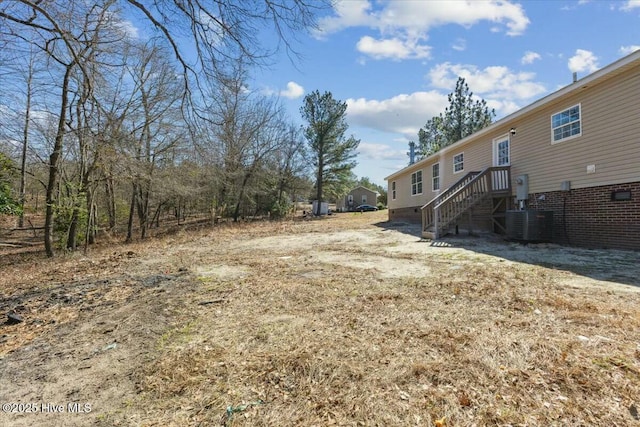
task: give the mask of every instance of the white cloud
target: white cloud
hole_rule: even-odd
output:
[[[530,51],[526,51],[520,62],[523,64],[530,64],[537,60],[541,60],[541,56],[538,53]]]
[[[598,58],[591,52],[586,50],[581,49],[577,49],[575,55],[569,58],[568,64],[568,68],[573,72],[588,72],[590,73],[596,71],[599,67],[597,62]]]
[[[622,7],[621,5],[621,10],[628,11],[629,11],[635,8],[640,8],[640,0],[628,0]]]
[[[434,27],[450,24],[456,24],[464,26],[470,26],[482,21],[488,21],[505,26],[508,35],[521,35],[530,23],[520,5],[497,0],[481,1],[392,1],[383,3],[382,7],[374,10],[372,2],[365,0],[342,0],[335,3],[335,15],[320,20],[319,25],[324,32],[335,32],[349,27],[362,26],[379,29],[383,32],[401,29],[414,34],[424,32]]]
[[[457,51],[465,51],[467,46],[466,44],[466,40],[461,38],[457,38],[452,45],[452,49],[456,50]]]
[[[358,147],[358,154],[363,157],[370,160],[401,160],[407,157],[404,150],[395,149],[385,144],[361,142]]]
[[[488,108],[495,110],[497,114],[498,118],[506,116],[522,108],[523,106],[509,99],[497,99],[486,99]]]
[[[373,25],[374,20],[369,14],[369,10],[371,9],[371,5],[368,0],[356,0],[352,1],[335,1],[334,8],[335,15],[331,17],[326,17],[320,20],[319,30],[317,35],[321,36],[328,33],[332,33],[340,31],[345,28],[361,26],[368,26]]]
[[[428,78],[437,90],[416,92],[409,94],[403,94],[381,100],[361,98],[347,100],[347,119],[350,125],[360,126],[379,131],[400,134],[408,140],[416,140],[418,129],[431,118],[443,112],[449,104],[447,94],[453,92],[458,76],[463,77],[476,97],[484,99],[489,107],[495,109],[497,117],[502,117],[519,109],[533,98],[547,92],[545,86],[535,80],[535,74],[526,72],[514,72],[507,67],[495,66],[480,69],[474,66],[443,63],[431,69]]]
[[[286,89],[280,90],[275,90],[269,87],[265,88],[261,91],[264,95],[271,96],[275,95],[281,97],[292,99],[296,99],[302,97],[304,94],[304,88],[300,85],[295,82],[291,81],[287,83]]]
[[[415,139],[419,128],[425,124],[427,120],[443,111],[448,104],[447,96],[435,91],[415,92],[411,94],[401,94],[388,99],[380,100],[368,100],[364,98],[354,99],[347,99],[347,119],[350,125],[362,126],[384,132],[399,133],[410,139]]]
[[[304,94],[304,88],[300,85],[292,81],[287,83],[287,89],[283,90],[279,92],[280,96],[290,99],[294,99],[302,97]]]
[[[134,39],[139,39],[139,30],[132,21],[124,19],[116,13],[112,12],[107,12],[107,16],[110,26],[122,35]]]
[[[513,72],[508,67],[500,66],[492,66],[480,69],[472,65],[467,65],[444,63],[432,68],[428,75],[433,86],[442,89],[452,92],[459,77],[464,78],[469,87],[470,91],[486,100],[489,105],[495,105],[496,112],[500,115],[506,114],[506,111],[512,112],[513,107],[517,101],[526,101],[547,91],[543,83],[535,82],[535,74],[528,72]]]
[[[429,46],[417,43],[427,39],[429,30],[436,27],[452,24],[456,24],[465,27],[470,27],[482,21],[487,21],[494,24],[492,31],[504,31],[509,36],[522,35],[530,22],[521,5],[498,0],[454,2],[442,1],[391,1],[382,3],[365,0],[339,0],[334,3],[334,15],[319,20],[319,37],[351,27],[364,27],[374,30],[381,36],[377,39],[369,35],[362,37],[358,45],[360,51],[378,58],[407,59],[423,58],[428,56]],[[388,53],[391,47],[410,53],[392,55]],[[455,46],[459,48],[465,46],[456,41]]]
[[[627,46],[624,46],[620,47],[619,52],[620,54],[624,55],[628,55],[638,50],[640,50],[640,45],[631,45]]]
[[[561,7],[560,6],[560,10],[565,11],[571,11],[576,10],[581,6],[585,5],[592,2],[592,0],[578,0],[578,2],[576,3],[570,3],[566,4]]]
[[[127,20],[120,20],[115,23],[116,28],[122,33],[127,36],[133,39],[139,39],[139,30],[131,21]]]
[[[419,45],[417,40],[402,40],[398,38],[384,39],[378,40],[368,36],[364,36],[359,41],[356,47],[358,51],[367,55],[375,59],[391,59],[395,60],[406,59],[413,59],[428,58],[430,50],[429,46]]]

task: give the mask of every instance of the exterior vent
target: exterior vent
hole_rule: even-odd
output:
[[[553,219],[553,211],[527,210],[511,210],[506,212],[506,231],[508,239],[530,242],[552,241]]]

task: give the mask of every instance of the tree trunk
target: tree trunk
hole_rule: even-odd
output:
[[[87,254],[89,244],[94,244],[96,235],[97,213],[97,207],[93,199],[93,191],[91,195],[92,196],[88,196],[88,204],[87,232],[86,234],[84,244],[84,253]]]
[[[83,123],[82,105],[87,93],[87,83],[85,78],[83,83],[83,92],[81,96],[82,100],[76,103],[76,108],[77,124],[76,135],[79,151],[79,182],[77,187],[73,186],[69,192],[70,197],[73,202],[73,208],[71,222],[69,228],[66,249],[74,252],[77,249],[80,214],[81,195],[86,193],[88,190],[89,177],[86,141]]]
[[[317,179],[316,190],[317,188],[316,197],[317,203],[315,215],[320,217],[321,211],[321,207],[323,187],[323,173],[324,167],[323,156],[324,154],[321,149],[319,155],[319,161],[317,175]]]
[[[75,202],[74,205],[70,225],[68,231],[66,249],[74,252],[77,247],[77,237],[79,214],[79,208]]]
[[[248,182],[251,176],[253,171],[249,171],[249,172],[245,174],[239,194],[235,208],[233,216],[233,221],[237,223],[239,216],[241,203],[244,196],[245,189]]]
[[[107,198],[107,209],[109,225],[109,229],[112,233],[116,228],[117,223],[116,220],[116,207],[114,185],[112,176],[105,179],[105,191]]]
[[[30,123],[31,100],[32,96],[32,86],[33,62],[30,60],[29,67],[29,71],[27,81],[26,106],[25,109],[25,119],[23,131],[23,140],[21,158],[21,170],[19,196],[19,202],[21,209],[18,221],[18,227],[22,228],[24,225],[24,211],[25,201],[26,179],[26,162],[28,143],[28,139]]]
[[[46,254],[49,258],[54,256],[53,241],[53,235],[54,197],[54,193],[56,189],[58,170],[58,162],[62,151],[66,118],[66,113],[68,102],[68,90],[71,73],[74,63],[66,66],[62,87],[60,113],[57,131],[52,152],[49,159],[49,173],[46,191],[46,203],[44,233],[44,242]]]
[[[97,212],[97,208],[94,201],[94,190],[89,188],[87,184],[86,200],[87,218],[86,226],[85,247],[85,252],[88,244],[94,244],[96,236]]]
[[[139,192],[137,200],[137,210],[139,221],[140,231],[140,235],[141,239],[146,239],[146,234],[149,215],[149,204],[150,192],[148,189],[143,191],[142,187],[138,186],[138,190]]]
[[[159,204],[150,222],[151,226],[155,225],[156,228],[159,228],[159,220],[161,213],[162,207],[164,206],[164,202]]]
[[[127,234],[125,242],[131,242],[132,238],[132,234],[134,215],[136,205],[137,193],[138,189],[136,184],[134,182],[132,190],[132,194],[129,213],[128,219]]]

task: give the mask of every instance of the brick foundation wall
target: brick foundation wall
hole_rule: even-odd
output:
[[[559,191],[529,194],[528,209],[549,210],[554,211],[553,241],[560,244],[590,248],[604,248],[640,250],[640,182],[633,183],[574,189],[568,192]],[[389,209],[389,220],[421,223],[420,206],[414,207]],[[474,209],[473,230],[498,231],[492,229],[492,223],[488,220],[486,206],[478,206]],[[613,191],[631,191],[631,200],[621,201],[612,201],[611,196]],[[458,222],[461,228],[466,228],[466,214]],[[544,194],[544,200],[539,199]]]
[[[403,221],[411,223],[416,223],[420,224],[422,220],[421,215],[421,206],[416,206],[414,207],[389,209],[388,213],[390,221]]]
[[[608,248],[640,250],[640,181],[636,183],[613,185],[576,189],[566,192],[557,191],[533,194],[529,196],[528,205],[529,209],[550,210],[554,211],[553,241],[557,243],[590,248]],[[611,196],[613,191],[631,191],[631,200],[621,201],[612,201]],[[544,195],[544,200],[539,199]]]

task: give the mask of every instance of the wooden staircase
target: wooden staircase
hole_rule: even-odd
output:
[[[422,214],[422,237],[436,239],[446,234],[448,229],[464,214],[480,202],[489,198],[501,197],[506,198],[511,197],[511,179],[509,166],[490,167],[478,172],[470,172],[449,188],[421,208]]]

